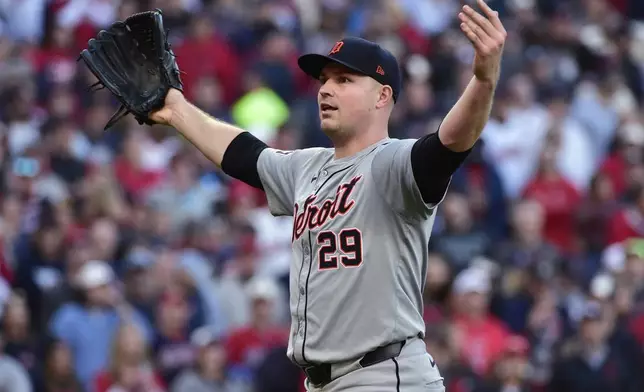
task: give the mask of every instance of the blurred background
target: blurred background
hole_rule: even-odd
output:
[[[117,106],[106,90],[93,93],[87,89],[96,80],[76,57],[98,30],[135,12],[161,7],[184,78],[186,95],[210,115],[238,124],[280,150],[330,145],[318,128],[316,85],[297,69],[297,56],[305,51],[325,52],[343,35],[358,35],[378,42],[397,56],[405,74],[404,98],[397,104],[389,127],[392,138],[416,138],[434,131],[471,76],[472,48],[458,30],[457,10],[466,0],[0,0],[0,390],[59,392],[202,392],[302,392],[303,375],[285,357],[289,321],[287,284],[292,219],[270,217],[263,194],[223,174],[170,128],[139,126],[130,116],[108,132],[101,129]],[[431,242],[425,297],[426,343],[443,373],[448,392],[642,392],[644,388],[644,6],[642,0],[489,0],[499,12],[508,31],[502,76],[491,119],[472,155],[454,176],[450,191],[439,209]]]

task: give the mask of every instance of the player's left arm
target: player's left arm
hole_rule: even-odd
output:
[[[473,76],[460,98],[444,119],[438,132],[441,142],[452,151],[461,152],[470,149],[478,139],[484,127],[488,120],[497,83],[499,79],[502,54],[507,33],[498,16],[498,12],[494,11],[482,0],[476,0],[485,17],[469,6],[464,6],[462,11],[459,15],[461,29],[474,46],[475,54],[473,65]]]
[[[498,12],[494,11],[482,0],[476,0],[485,17],[466,4],[459,16],[461,29],[474,46],[473,76],[462,95],[443,120],[437,133],[423,137],[416,142],[411,151],[412,171],[425,203],[436,204],[442,199],[449,184],[452,175],[463,162],[480,136],[489,118],[495,90],[499,79],[502,54],[507,33],[498,16]]]

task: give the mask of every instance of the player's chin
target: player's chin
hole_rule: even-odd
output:
[[[321,128],[324,133],[329,134],[336,134],[339,129],[340,128],[338,123],[335,119],[327,118],[322,118],[321,121]]]

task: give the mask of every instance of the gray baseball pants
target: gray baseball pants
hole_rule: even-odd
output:
[[[364,368],[356,365],[358,361],[342,366],[335,367],[332,373],[343,374],[324,386],[318,388],[312,385],[306,379],[305,384],[308,392],[439,392],[445,392],[443,379],[431,355],[427,353],[424,341],[417,338],[407,340],[399,356]]]

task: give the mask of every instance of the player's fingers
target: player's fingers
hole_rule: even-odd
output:
[[[491,40],[489,36],[481,26],[477,24],[474,20],[464,13],[459,13],[459,19],[461,20],[461,24],[466,26],[469,32],[470,32],[477,38],[477,42],[484,43]],[[463,29],[463,27],[460,28]]]
[[[486,32],[489,36],[494,37],[500,33],[491,23],[491,22],[469,6],[463,6],[463,12],[472,20]]]
[[[459,18],[477,38],[478,40],[474,43],[475,48],[480,55],[485,56],[498,54],[502,49],[504,45],[506,34],[497,31],[495,34],[491,35],[472,18],[463,12],[459,14]]]
[[[498,12],[493,10],[484,0],[477,0],[478,6],[481,8],[488,18],[490,22],[496,29],[505,34],[506,30],[500,20]]]
[[[484,44],[472,28],[472,27],[466,23],[464,22],[460,24],[460,27],[463,32],[470,42],[474,45],[475,49],[475,50],[479,51],[483,49],[484,48]]]

